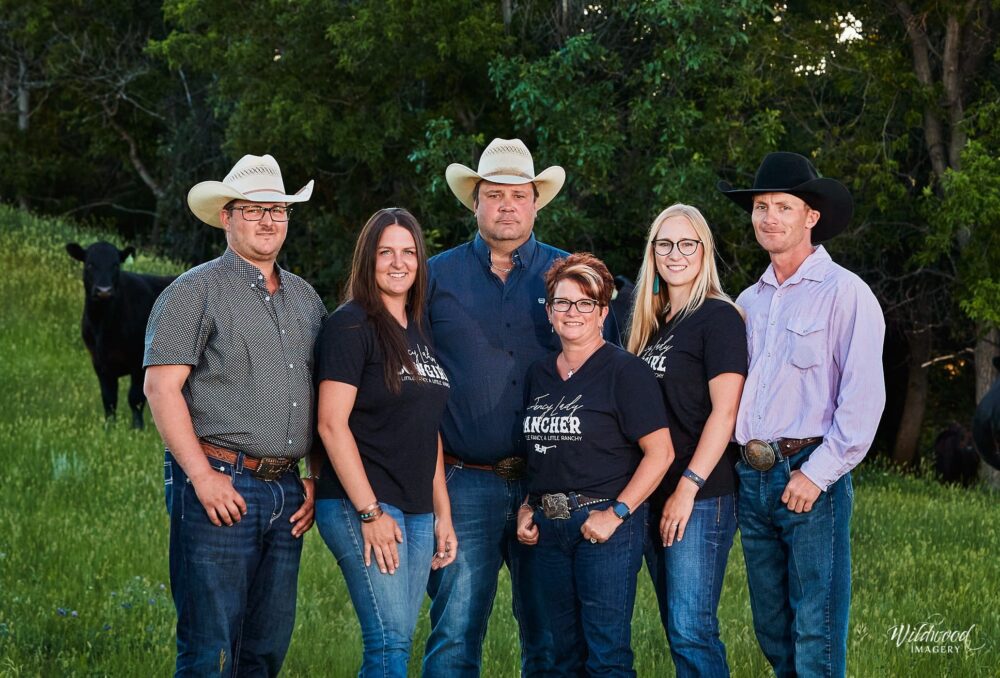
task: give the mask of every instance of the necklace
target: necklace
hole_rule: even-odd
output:
[[[496,271],[505,274],[509,273],[514,269],[513,260],[511,263],[513,264],[508,268],[502,268],[494,264],[492,260],[492,252],[490,252],[489,257],[490,263],[490,267]]]
[[[560,353],[560,356],[567,367],[566,376],[567,380],[574,376],[588,359],[599,349],[606,343],[602,340],[600,344],[580,362],[580,364],[575,367],[570,367],[568,360],[564,352]]]

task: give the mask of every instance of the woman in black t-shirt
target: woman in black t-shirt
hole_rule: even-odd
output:
[[[547,661],[552,663],[541,671],[561,675],[634,675],[630,636],[637,572],[641,568],[646,512],[645,500],[660,481],[673,455],[665,411],[656,381],[642,361],[601,338],[614,283],[605,265],[590,254],[575,254],[554,263],[546,275],[548,317],[562,345],[562,351],[537,361],[528,371],[526,412],[522,427],[527,444],[529,494],[518,513],[518,540],[534,549],[522,560],[531,592],[542,604]]]
[[[721,288],[716,266],[713,239],[706,220],[696,208],[676,203],[662,212],[652,223],[636,289],[628,348],[652,368],[663,394],[677,456],[650,501],[652,527],[646,557],[678,676],[727,676],[729,672],[724,646],[719,637],[717,611],[723,578],[736,527],[736,481],[731,441],[748,362],[746,330],[742,314]]]
[[[427,278],[425,246],[420,226],[408,211],[394,207],[376,212],[362,229],[354,254],[345,303],[327,318],[317,343],[318,431],[327,455],[315,454],[311,461],[316,474],[316,522],[322,536],[340,566],[361,625],[364,648],[362,673],[406,675],[412,636],[431,569],[443,568],[454,560],[458,547],[451,519],[438,426],[448,396],[449,380],[435,358],[433,348],[421,325]]]

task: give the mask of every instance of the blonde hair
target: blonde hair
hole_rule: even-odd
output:
[[[701,242],[701,268],[695,280],[687,301],[675,314],[679,318],[689,315],[702,306],[706,299],[720,299],[734,306],[742,316],[743,312],[722,289],[715,260],[714,240],[708,224],[701,212],[693,206],[677,203],[663,210],[653,221],[648,234],[643,260],[637,279],[627,345],[629,352],[639,354],[659,329],[662,321],[671,311],[666,283],[661,279],[659,294],[653,294],[653,285],[657,272],[653,242],[662,224],[666,219],[679,216],[685,218],[692,226]]]

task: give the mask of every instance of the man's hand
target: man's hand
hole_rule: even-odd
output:
[[[293,525],[292,530],[293,537],[299,538],[312,527],[314,519],[314,480],[310,478],[303,478],[301,481],[303,485],[305,493],[305,498],[302,505],[297,512],[290,517],[290,521]]]
[[[799,470],[793,470],[790,479],[781,497],[781,501],[786,504],[788,509],[797,513],[808,512],[812,509],[814,503],[823,491],[804,474]]]
[[[234,488],[230,476],[212,469],[197,478],[190,478],[198,499],[205,510],[210,521],[217,526],[221,526],[224,522],[228,527],[239,521],[247,511],[247,506],[243,498]]]

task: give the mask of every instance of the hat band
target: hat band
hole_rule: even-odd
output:
[[[518,169],[512,168],[497,168],[490,172],[481,174],[482,177],[487,177],[503,175],[512,176],[516,176],[524,178],[531,182],[535,178]]]
[[[263,192],[277,193],[283,195],[285,194],[283,188],[270,188],[264,187],[266,188],[252,189],[254,190],[241,191],[244,195],[248,195],[256,193]]]

